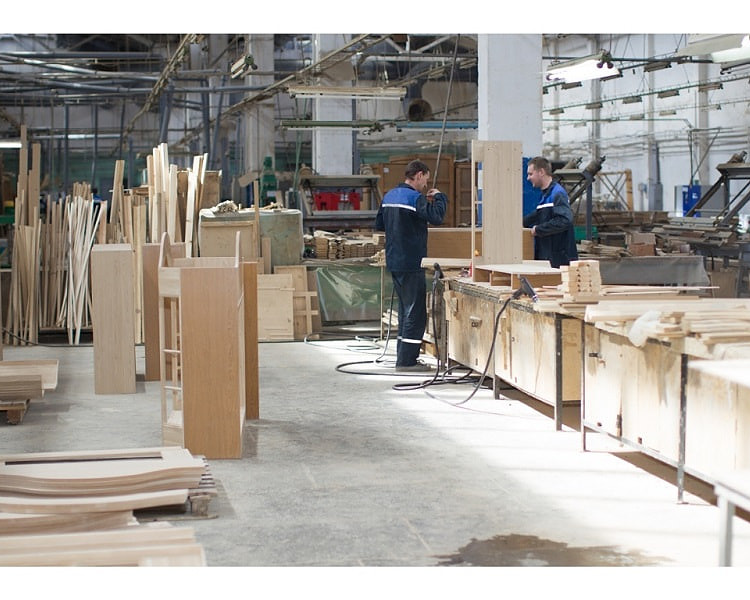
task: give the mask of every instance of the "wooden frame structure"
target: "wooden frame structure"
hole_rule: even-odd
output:
[[[240,239],[238,234],[235,257],[187,258],[170,243],[168,233],[162,235],[158,273],[161,396],[162,406],[162,432],[164,445],[180,445],[194,453],[211,458],[240,458],[242,454],[242,437],[246,412],[245,354],[245,316],[243,288],[243,271],[240,260]]]

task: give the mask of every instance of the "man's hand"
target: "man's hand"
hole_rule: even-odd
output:
[[[531,233],[532,237],[536,236],[536,225],[534,225],[531,229]]]
[[[441,193],[439,189],[435,188],[431,188],[427,193],[426,196],[429,201],[433,200],[435,195]]]

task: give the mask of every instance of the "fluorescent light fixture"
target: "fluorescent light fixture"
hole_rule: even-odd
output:
[[[671,68],[671,62],[667,60],[660,61],[655,61],[649,62],[644,65],[644,72],[650,72],[658,70],[666,69],[667,68]]]
[[[288,86],[287,91],[290,97],[311,98],[339,98],[343,99],[350,98],[367,99],[400,100],[406,96],[406,87],[343,87],[321,86]]]
[[[659,98],[665,98],[677,96],[679,95],[679,90],[677,89],[672,89],[668,90],[665,90],[658,93],[657,96]]]
[[[14,140],[10,139],[8,140],[0,140],[0,149],[12,149],[16,148],[19,149],[23,146],[20,140]]]
[[[624,104],[628,104],[641,103],[643,98],[639,95],[635,95],[633,96],[627,97],[623,99],[622,103]]]
[[[644,114],[640,113],[642,114],[638,114],[630,115],[629,119],[632,120],[643,120],[644,118]]]
[[[571,89],[579,87],[582,87],[582,83],[579,81],[575,81],[577,82],[563,83],[561,86],[562,89]]]
[[[745,38],[747,38],[747,34],[690,34],[686,46],[675,53],[675,57],[684,56],[703,56],[741,47]]]
[[[557,81],[569,83],[609,77],[619,74],[619,70],[614,66],[610,53],[603,50],[595,54],[577,59],[554,63],[549,66],[545,77],[547,81]]]
[[[676,110],[672,109],[668,109],[670,110],[661,110],[659,113],[660,116],[668,116],[675,115],[677,114]]]
[[[554,108],[549,110],[549,114],[552,115],[556,115],[564,113],[564,109],[562,108]]]
[[[600,101],[596,101],[598,102],[592,102],[585,105],[585,108],[591,110],[595,109],[599,109],[603,107],[603,103]]]
[[[723,89],[723,83],[719,82],[707,82],[698,86],[698,92],[704,92],[714,90]]]
[[[744,35],[740,41],[740,45],[735,47],[717,51],[711,52],[711,58],[714,63],[726,63],[750,59],[750,35]]]

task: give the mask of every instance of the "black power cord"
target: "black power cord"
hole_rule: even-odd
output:
[[[476,393],[482,385],[486,378],[490,363],[492,361],[496,339],[499,327],[500,318],[506,309],[510,301],[520,298],[522,294],[529,296],[533,302],[538,301],[538,297],[526,277],[520,275],[520,286],[504,302],[495,319],[493,329],[492,340],[487,360],[482,373],[478,379],[470,395],[462,401],[456,403],[445,402],[454,406],[459,406],[469,401]],[[458,381],[447,381],[436,382],[437,376],[437,372],[434,377],[419,384],[397,384],[393,386],[393,389],[400,391],[422,389],[434,385],[439,385],[445,383],[455,383]],[[435,262],[436,280],[438,271],[442,277],[439,265]],[[433,319],[435,314],[434,307],[434,299],[435,295],[433,286]],[[436,344],[436,350],[439,364],[439,349]],[[433,327],[435,327],[433,320]]]

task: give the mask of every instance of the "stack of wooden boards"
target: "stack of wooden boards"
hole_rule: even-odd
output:
[[[674,299],[666,301],[653,300],[638,302],[601,301],[597,304],[587,306],[585,310],[585,321],[600,325],[621,328],[626,331],[637,325],[643,335],[664,341],[673,341],[678,338],[694,338],[708,346],[720,343],[750,343],[750,299],[729,299],[695,298],[693,299]]]
[[[351,258],[369,258],[384,248],[384,234],[375,234],[371,236],[346,237],[319,230],[312,235],[316,258],[321,259],[335,260]]]
[[[580,261],[573,261],[568,265],[560,266],[562,282],[560,287],[563,294],[563,301],[568,302],[575,302],[598,301],[601,290],[601,277],[599,269],[599,262],[595,260],[584,260]]]
[[[109,566],[142,565],[206,565],[203,547],[196,542],[192,529],[159,524],[140,525],[133,516],[133,511],[140,508],[174,505],[186,502],[190,490],[196,488],[207,465],[182,448],[145,448],[118,450],[33,453],[0,456],[0,566],[104,565]]]
[[[22,421],[31,400],[42,398],[45,391],[53,390],[57,387],[58,361],[54,359],[46,360],[38,360],[16,361],[0,361],[0,411],[5,411],[8,424],[18,424]]]

